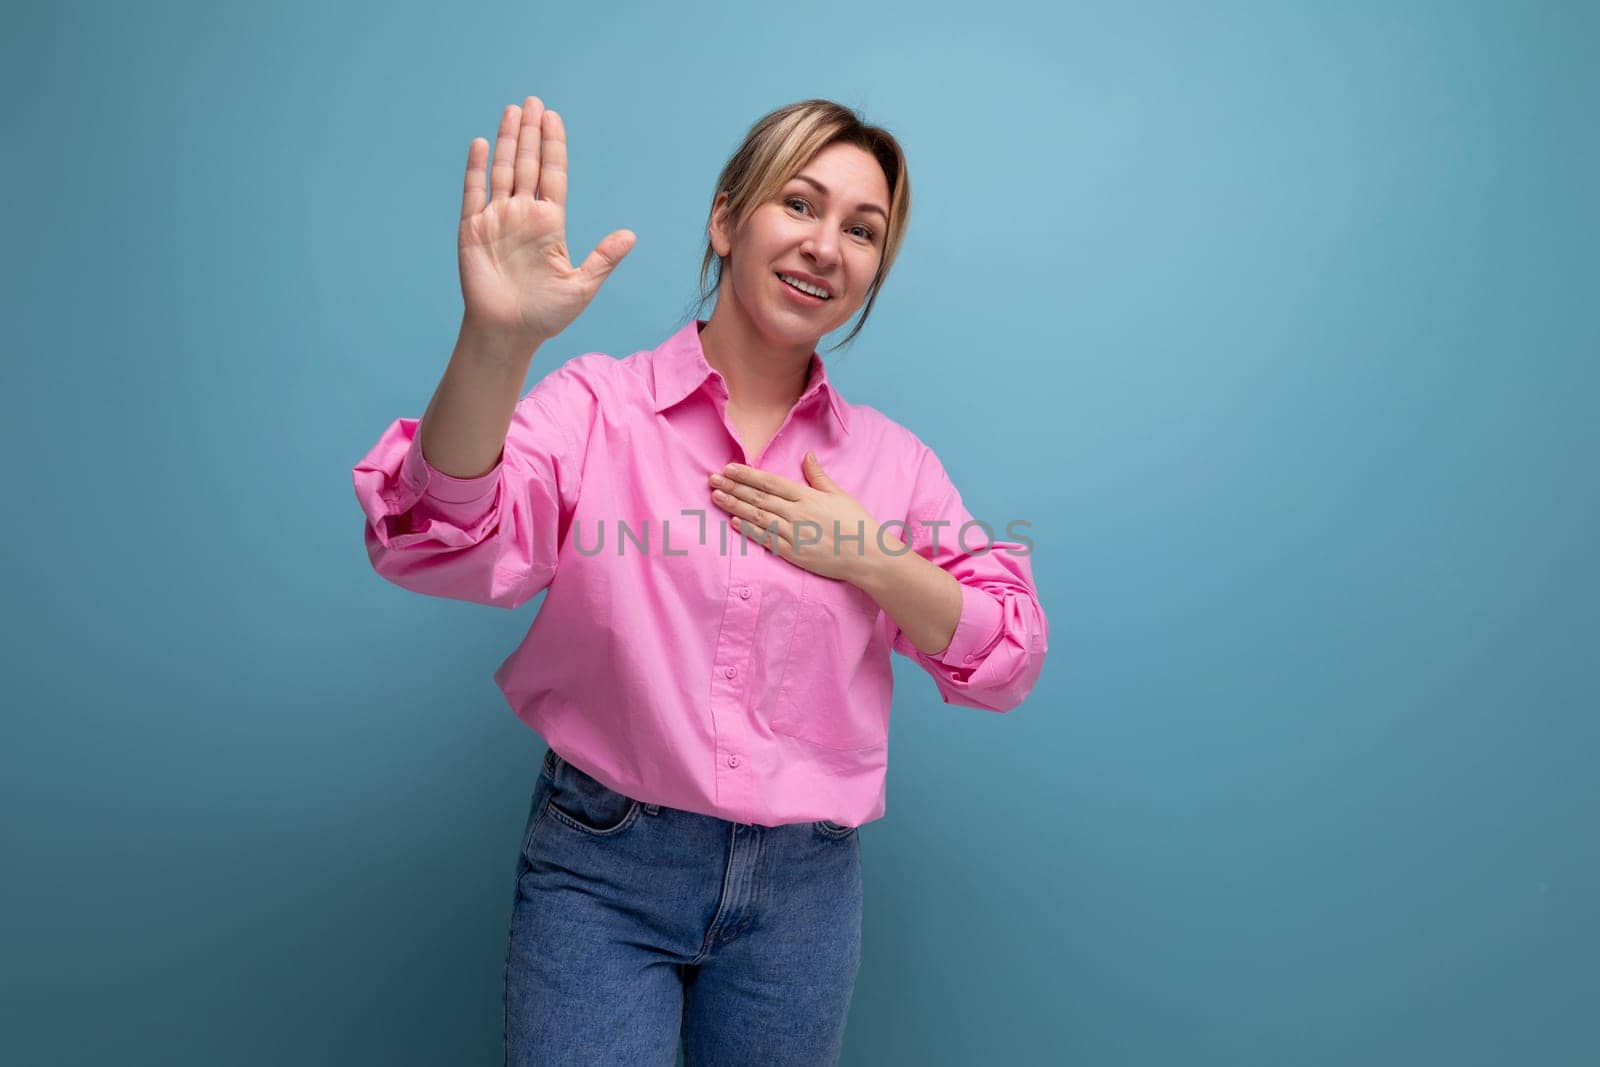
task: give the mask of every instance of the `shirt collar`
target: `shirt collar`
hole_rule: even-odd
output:
[[[693,319],[656,348],[653,357],[653,411],[659,413],[682,400],[704,384],[708,378],[715,378],[715,385],[726,397],[726,387],[721,375],[706,361],[698,332],[703,320]],[[824,393],[827,405],[844,433],[851,432],[845,403],[827,377],[825,363],[814,350],[810,361],[807,385],[796,406],[804,405],[818,392]]]

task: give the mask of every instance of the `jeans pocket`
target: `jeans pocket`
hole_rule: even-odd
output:
[[[814,820],[814,825],[818,832],[829,838],[843,838],[854,832],[859,828],[840,824],[826,819]]]
[[[621,833],[635,822],[642,807],[640,802],[606,786],[550,749],[546,756],[545,767],[547,795],[542,816],[536,822],[547,818],[578,832],[594,836],[609,836]]]

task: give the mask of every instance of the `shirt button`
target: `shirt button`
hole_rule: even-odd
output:
[[[738,755],[730,755],[727,760],[728,765],[731,767],[738,767],[740,763],[740,759]]]
[[[974,661],[974,654],[966,654],[964,658],[965,662],[970,663]]]
[[[751,595],[751,591],[748,587],[740,588],[740,597],[743,599],[749,599]]]
[[[731,666],[725,668],[724,673],[727,678],[733,678],[736,674],[736,668]]]

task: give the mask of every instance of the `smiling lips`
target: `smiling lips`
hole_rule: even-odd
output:
[[[823,297],[816,295],[801,288],[795,283],[807,284],[798,279],[790,280],[791,276],[779,272],[777,276],[786,289],[795,294],[796,298],[812,304],[821,304],[831,297]],[[814,288],[821,288],[819,285]]]

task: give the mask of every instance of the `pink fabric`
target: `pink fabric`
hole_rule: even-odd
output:
[[[365,544],[376,573],[407,590],[511,609],[549,590],[524,639],[493,675],[512,710],[557,752],[611,788],[643,801],[767,827],[821,818],[856,826],[883,816],[894,650],[927,671],[946,703],[1004,713],[1026,698],[1041,671],[1049,633],[1023,542],[1003,540],[1012,516],[982,516],[994,533],[974,525],[956,542],[970,515],[934,452],[912,433],[871,407],[848,403],[829,385],[822,357],[813,353],[809,385],[761,456],[746,456],[726,415],[727,383],[706,363],[695,319],[655,348],[620,358],[589,352],[557,366],[519,401],[496,469],[465,480],[434,471],[421,454],[417,419],[396,419],[353,470],[354,491],[367,517]],[[831,478],[892,533],[961,582],[965,603],[950,646],[936,657],[920,653],[872,598],[851,584],[815,575],[731,529],[706,477],[734,461],[806,484],[801,459],[810,448]]]

